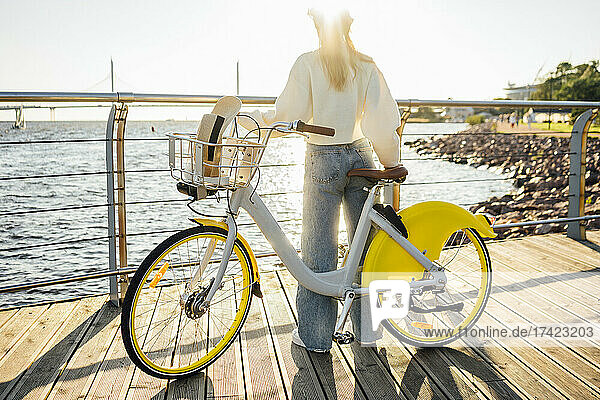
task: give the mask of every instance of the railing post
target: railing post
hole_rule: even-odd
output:
[[[116,172],[117,176],[117,196],[118,234],[119,268],[127,268],[127,244],[126,221],[126,205],[125,192],[126,188],[125,181],[124,141],[126,121],[128,110],[128,106],[122,103],[117,106],[115,119],[117,126],[117,137],[116,141],[117,147],[117,168]],[[119,276],[119,300],[122,301],[125,295],[129,282],[128,275],[124,274]]]
[[[395,211],[399,211],[400,207],[400,183],[390,183],[385,185],[383,195],[384,203],[392,205]],[[401,157],[402,135],[405,125],[410,116],[411,112],[411,108],[409,104],[408,108],[401,113],[400,124],[401,125],[397,127],[396,132],[399,137],[400,157],[399,161],[401,162]]]
[[[598,114],[598,109],[588,110],[578,116],[573,127],[570,139],[570,157],[569,184],[568,217],[579,217],[584,215],[585,199],[585,179],[587,138],[589,127]],[[585,227],[582,221],[568,222],[567,237],[578,240],[586,240]]]
[[[115,211],[114,188],[114,175],[113,152],[113,142],[114,124],[117,106],[113,104],[110,111],[106,129],[106,163],[108,218],[108,225],[109,247],[108,251],[109,267],[110,271],[117,271],[116,254]],[[110,301],[117,306],[119,305],[119,298],[117,280],[117,276],[111,276],[109,279],[109,285]]]

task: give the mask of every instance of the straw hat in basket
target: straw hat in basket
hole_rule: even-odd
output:
[[[232,96],[224,96],[218,100],[211,113],[203,115],[203,116],[197,131],[197,139],[201,141],[218,144],[222,142],[223,134],[241,108],[242,103],[239,98]],[[204,162],[203,171],[204,176],[219,176],[219,168],[205,165],[210,164],[218,165],[221,157],[221,146],[203,146],[203,151],[202,158]]]

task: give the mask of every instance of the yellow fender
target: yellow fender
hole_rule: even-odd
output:
[[[417,203],[399,212],[409,234],[408,240],[432,261],[437,260],[446,241],[452,233],[465,228],[473,228],[483,237],[492,238],[496,236],[486,217],[480,214],[475,215],[464,209],[451,203],[436,201]],[[388,278],[409,280],[413,278],[417,280],[422,278],[424,268],[387,234],[383,231],[378,231],[370,245],[365,259],[363,273],[385,273]]]
[[[243,245],[248,251],[250,257],[251,267],[253,274],[254,281],[258,283],[260,282],[259,272],[257,262],[252,250],[245,238],[241,236],[238,231],[237,238]],[[217,221],[209,219],[198,218],[194,218],[193,221],[200,225],[207,226],[212,226],[221,228],[228,232],[228,227],[226,223],[222,221]]]

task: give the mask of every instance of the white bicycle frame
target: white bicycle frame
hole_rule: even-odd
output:
[[[383,230],[401,246],[431,274],[431,278],[417,281],[410,282],[411,291],[417,291],[421,288],[428,287],[443,288],[446,282],[445,272],[440,269],[405,238],[401,234],[393,225],[373,208],[377,192],[383,185],[379,183],[370,190],[362,211],[347,257],[342,268],[329,272],[316,273],[305,265],[279,225],[252,186],[235,190],[231,195],[230,204],[231,214],[227,215],[228,234],[223,252],[223,256],[213,285],[205,301],[209,303],[220,284],[230,258],[237,233],[235,218],[238,214],[240,209],[246,210],[292,275],[302,286],[316,293],[336,298],[345,298],[351,292],[353,297],[367,294],[367,288],[362,288],[352,284],[359,266],[360,259],[365,246],[371,225]]]
[[[343,308],[335,327],[336,335],[341,332],[354,298],[368,294],[368,289],[353,284],[366,243],[371,226],[384,231],[421,265],[429,272],[428,279],[409,281],[411,293],[419,293],[426,288],[431,289],[443,289],[447,281],[444,271],[424,255],[413,245],[385,218],[373,208],[378,191],[384,186],[381,182],[370,189],[362,210],[356,230],[346,258],[342,267],[333,271],[317,273],[306,266],[289,240],[252,185],[236,189],[232,193],[229,204],[229,211],[225,221],[228,227],[228,233],[219,267],[202,306],[207,307],[220,286],[232,253],[237,234],[237,226],[235,221],[240,209],[246,210],[292,275],[302,286],[319,294],[343,300]],[[189,288],[194,288],[212,256],[215,242],[211,242],[198,269],[192,279]],[[274,129],[286,133],[299,133],[297,127],[298,120],[291,123],[278,122],[270,126],[265,143]]]

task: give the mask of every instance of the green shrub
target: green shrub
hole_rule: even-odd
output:
[[[484,115],[473,115],[466,118],[466,122],[470,124],[471,125],[475,125],[483,123],[485,120],[486,119]]]

